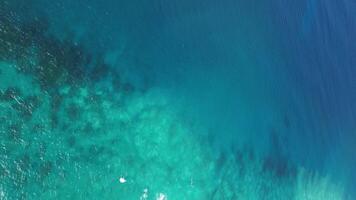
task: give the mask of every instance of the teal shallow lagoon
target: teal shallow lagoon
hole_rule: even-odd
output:
[[[241,30],[215,29],[218,21],[207,23],[207,18],[218,15],[224,7],[201,9],[205,12],[197,15],[200,6],[184,2],[173,7],[162,5],[167,15],[178,21],[169,22],[162,40],[146,39],[134,28],[126,31],[135,33],[117,39],[128,46],[107,50],[104,54],[100,48],[91,49],[101,41],[87,41],[87,32],[74,21],[64,25],[55,21],[58,16],[49,12],[47,18],[38,17],[22,19],[22,15],[33,14],[27,3],[13,5],[6,3],[1,5],[1,71],[0,76],[1,102],[1,169],[0,199],[297,199],[352,199],[348,188],[353,188],[340,166],[353,162],[335,158],[337,154],[347,157],[341,153],[350,150],[338,148],[325,151],[331,140],[315,133],[334,131],[317,120],[326,115],[314,111],[312,106],[300,100],[303,94],[287,77],[291,77],[288,70],[282,71],[284,60],[275,55],[276,49],[268,50],[276,44],[268,39],[272,35],[264,34],[265,43],[258,31],[268,32],[268,26],[256,28],[254,24],[265,22],[260,15],[245,21],[244,15],[254,7],[241,1],[239,9],[234,9],[231,2],[221,4],[232,6],[224,19],[236,16],[230,23],[238,23]],[[199,34],[195,37],[188,31],[196,25],[201,25],[201,32],[214,31],[207,43],[197,41]],[[142,19],[134,13],[127,12],[121,20],[127,24],[135,24]],[[142,23],[147,30],[146,35],[152,37],[157,33],[156,24]],[[78,3],[78,9],[83,9],[83,4],[97,12],[94,1],[88,4]],[[137,8],[132,3],[122,2],[124,9]],[[68,32],[56,29],[54,25],[68,27]],[[71,14],[86,20],[87,14]],[[145,43],[133,43],[132,39],[148,41]],[[27,8],[26,12],[16,12],[16,5],[20,9]],[[99,38],[106,32],[102,32],[93,35]],[[126,17],[131,14],[135,16],[133,21]],[[170,45],[169,53],[162,51]],[[263,12],[265,5],[259,4]],[[139,10],[146,10],[142,4]],[[64,0],[61,6],[67,6]],[[235,52],[230,55],[223,52]]]

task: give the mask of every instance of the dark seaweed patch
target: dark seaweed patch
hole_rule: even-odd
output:
[[[50,114],[51,124],[52,127],[57,127],[59,121],[58,118],[58,114],[57,114],[63,99],[63,96],[61,95],[57,92],[56,92],[51,95],[50,107],[51,105],[51,110]]]
[[[278,177],[285,177],[294,175],[295,170],[295,166],[291,165],[284,153],[281,143],[279,135],[275,129],[272,129],[270,134],[271,146],[269,153],[263,162],[263,170],[271,172]]]
[[[40,134],[44,133],[46,129],[44,125],[40,124],[35,124],[32,128],[32,132],[36,134]]]
[[[21,124],[13,124],[8,127],[8,132],[7,130],[9,137],[9,139],[16,141],[17,141],[21,140],[22,132],[22,128]]]
[[[51,112],[50,117],[51,123],[51,127],[54,128],[58,126],[59,122],[58,116],[57,113]]]
[[[268,171],[272,172],[278,177],[284,177],[288,175],[288,171],[289,171],[287,162],[285,160],[277,159],[271,157],[267,157],[269,158],[264,159],[263,165],[263,169],[264,171]]]
[[[104,63],[104,61],[100,60],[98,60],[94,67],[90,69],[89,74],[90,79],[94,81],[99,81],[106,77],[110,74],[110,70],[109,66]]]
[[[9,176],[9,171],[7,170],[5,165],[4,164],[0,164],[0,178],[2,178],[8,176]]]
[[[49,175],[53,170],[53,165],[51,161],[46,161],[42,163],[41,164],[39,168],[39,173],[41,177],[45,177]]]
[[[91,145],[89,148],[88,152],[90,157],[98,154],[98,147],[95,145]]]
[[[37,96],[28,96],[30,97],[26,97],[24,100],[24,104],[26,104],[32,111],[38,108],[39,107],[41,102],[40,103],[40,98]]]
[[[81,114],[81,110],[78,106],[74,104],[70,104],[66,109],[66,111],[67,115],[70,120],[75,120],[79,118]]]
[[[58,64],[56,57],[48,52],[41,52],[40,55],[39,60],[39,64],[36,69],[36,74],[39,82],[42,88],[47,89],[49,89],[55,86],[60,86],[65,80],[65,78],[66,72],[64,68]]]
[[[243,161],[244,157],[243,152],[242,152],[238,150],[237,150],[234,155],[235,157],[236,162],[239,164],[243,165]]]
[[[41,158],[45,157],[47,150],[47,148],[46,143],[43,142],[39,144],[39,150],[38,154],[40,158]]]
[[[20,58],[25,54],[27,48],[31,46],[34,42],[35,38],[39,38],[47,30],[48,26],[43,26],[47,22],[44,20],[40,20],[36,19],[31,22],[29,21],[26,23],[22,23],[18,21],[15,12],[10,12],[11,14],[7,13],[8,15],[5,14],[0,17],[0,58],[7,60],[12,60]],[[7,11],[1,10],[5,13]]]
[[[25,172],[19,168],[17,167],[15,167],[13,171],[12,169],[12,175],[13,183],[17,186],[16,189],[21,190],[22,190],[26,183],[27,183],[28,179]]]
[[[15,87],[11,87],[7,88],[5,91],[1,91],[0,89],[0,100],[3,101],[9,101],[14,100],[20,97],[21,96],[21,92],[19,88]]]
[[[34,20],[23,23],[14,23],[5,16],[0,22],[0,58],[7,60],[15,60],[19,62],[20,67],[20,71],[33,73],[37,78],[42,88],[47,90],[54,86],[58,86],[70,80],[77,79],[82,80],[84,73],[84,68],[90,61],[90,55],[86,52],[82,46],[68,40],[62,42],[48,34],[48,22],[43,18],[35,18]],[[32,66],[29,64],[28,53],[30,47],[37,50],[37,54],[38,66]],[[28,68],[35,68],[33,69],[26,69]]]
[[[82,131],[83,131],[84,134],[91,135],[95,130],[92,124],[88,123],[86,123]]]
[[[127,93],[130,93],[134,91],[134,86],[132,84],[128,83],[124,83],[122,86],[122,90]]]
[[[38,17],[34,19],[25,23],[23,23],[22,30],[23,35],[22,36],[24,45],[27,46],[34,43],[39,43],[41,42],[44,35],[48,32],[49,26],[49,22],[44,17],[42,18],[38,18]]]
[[[30,165],[30,156],[27,154],[26,154],[22,156],[23,157],[19,159],[19,165],[20,169],[24,171],[29,169]]]
[[[217,162],[217,169],[222,169],[222,165],[223,167],[224,165],[227,160],[225,153],[222,152],[222,154],[221,152],[218,158],[216,164]]]
[[[31,118],[33,113],[38,107],[40,105],[39,98],[35,96],[30,96],[23,99],[17,98],[17,101],[16,101],[10,106],[14,109],[21,114],[21,116],[25,119],[29,119]]]
[[[56,112],[56,110],[57,112],[62,102],[63,98],[60,94],[56,93],[52,95],[51,98],[51,107],[52,111]]]
[[[111,84],[112,84],[114,90],[116,91],[120,91],[122,86],[121,80],[119,79],[113,78],[115,79],[113,79]]]
[[[96,107],[100,107],[102,100],[101,96],[96,94],[91,93],[89,97],[89,98],[84,99],[87,101],[85,102],[91,105]]]
[[[60,65],[66,68],[66,70],[70,72],[70,74],[76,78],[77,79],[81,79],[84,75],[84,67],[90,63],[91,57],[84,49],[84,47],[72,41],[68,40],[65,40],[61,45],[61,50],[56,54]]]
[[[67,140],[67,145],[68,143],[69,147],[74,147],[76,144],[76,138],[74,136],[70,136]]]
[[[0,16],[0,59],[15,61],[19,65],[19,72],[30,73],[35,76],[43,90],[50,91],[66,83],[73,84],[83,84],[83,80],[90,80],[96,82],[101,80],[106,77],[110,76],[113,72],[110,68],[104,61],[103,54],[99,54],[94,57],[85,49],[83,45],[73,41],[71,35],[63,40],[60,40],[49,33],[49,24],[46,18],[37,17],[28,20],[14,23],[13,19],[17,19],[17,14],[10,12],[14,16],[9,17],[5,13]],[[116,81],[117,86],[127,92],[133,89],[129,84],[123,85],[118,81]],[[113,78],[117,80],[119,73],[114,73]]]

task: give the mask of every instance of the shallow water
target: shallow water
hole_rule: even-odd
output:
[[[143,2],[134,0],[106,1],[89,0],[83,1],[14,0],[0,2],[0,199],[223,199],[292,199],[329,200],[354,199],[356,188],[355,126],[356,112],[356,57],[354,4],[344,1],[303,0],[299,2],[227,0],[219,1],[182,0]]]

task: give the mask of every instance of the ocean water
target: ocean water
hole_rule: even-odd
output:
[[[35,199],[79,199],[198,200],[202,199],[225,200],[285,199],[304,200],[351,200],[356,198],[356,67],[356,46],[354,42],[356,31],[355,4],[350,1],[312,0],[301,0],[297,2],[242,0],[203,1],[199,0],[144,1],[132,0],[58,0],[0,0],[0,200]]]

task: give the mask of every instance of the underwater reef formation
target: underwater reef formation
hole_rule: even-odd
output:
[[[257,157],[251,152],[242,150],[233,154],[221,153],[218,157],[202,139],[196,137],[194,133],[205,129],[194,127],[181,117],[176,106],[155,89],[141,91],[124,81],[118,72],[111,69],[100,57],[91,55],[81,46],[68,40],[63,41],[51,36],[47,30],[48,24],[44,21],[37,19],[31,22],[15,22],[10,14],[2,12],[0,25],[0,199],[153,199],[215,199],[219,200],[232,199],[258,199],[337,200],[347,199],[342,186],[333,183],[327,178],[315,175],[296,166],[285,168],[279,162],[289,162]]]

